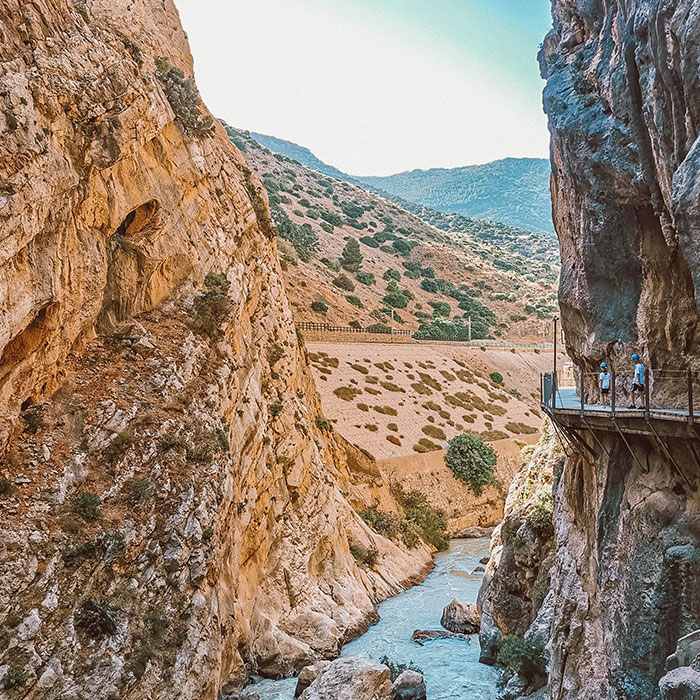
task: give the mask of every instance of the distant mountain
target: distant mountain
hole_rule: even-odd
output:
[[[297,161],[304,166],[343,181],[363,185],[392,199],[400,198],[402,207],[406,202],[429,207],[440,212],[458,214],[477,219],[495,221],[524,230],[554,235],[549,186],[550,165],[547,159],[521,158],[509,158],[486,164],[449,169],[415,170],[384,177],[354,177],[320,160],[309,149],[298,144],[271,136],[251,132],[250,136],[265,148]]]
[[[523,229],[553,234],[549,185],[550,165],[547,159],[521,158],[507,158],[483,165],[469,166],[450,169],[415,170],[384,177],[356,177],[357,181],[377,191],[400,197],[405,200],[430,207],[439,211],[461,214],[474,218],[497,221]]]
[[[308,168],[347,182],[358,182],[354,178],[334,167],[325,163],[318,158],[307,148],[292,142],[263,134],[251,132],[250,135],[253,139],[263,146],[274,152],[279,153],[299,162],[302,165]]]

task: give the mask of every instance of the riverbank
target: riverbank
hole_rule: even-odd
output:
[[[479,652],[478,635],[472,635],[469,642],[459,639],[436,639],[421,646],[412,641],[412,632],[417,629],[440,629],[440,618],[444,607],[455,597],[465,602],[475,603],[482,580],[482,573],[473,573],[482,558],[488,554],[489,538],[452,540],[449,551],[435,555],[435,568],[423,583],[380,603],[377,609],[381,619],[364,634],[343,647],[341,656],[365,658],[378,661],[385,655],[394,663],[412,663],[423,671],[426,682],[429,700],[495,700],[498,671],[478,663]],[[263,700],[293,700],[296,678],[279,681],[262,681],[250,687]]]

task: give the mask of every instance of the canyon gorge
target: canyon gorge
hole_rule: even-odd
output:
[[[500,700],[690,700],[700,698],[700,659],[675,656],[678,640],[700,629],[700,435],[692,419],[682,438],[672,440],[610,429],[581,429],[579,443],[568,441],[554,420],[542,424],[536,384],[545,357],[481,350],[430,359],[405,345],[382,371],[383,402],[426,399],[425,420],[411,424],[420,409],[374,406],[376,424],[361,425],[370,406],[343,404],[363,391],[377,361],[318,343],[312,353],[294,324],[296,310],[336,297],[338,319],[360,307],[364,324],[376,319],[368,309],[383,296],[375,289],[350,297],[317,266],[298,261],[272,219],[280,189],[267,191],[244,150],[281,182],[288,170],[309,189],[317,177],[251,145],[248,137],[214,119],[198,96],[191,52],[173,0],[1,0],[0,17],[0,676],[2,700],[212,700],[237,696],[252,676],[276,679],[312,666],[319,674],[302,697],[324,700],[364,691],[347,659],[319,668],[377,621],[377,603],[423,581],[433,567],[434,540],[405,531],[382,536],[366,514],[379,506],[397,523],[409,507],[397,482],[421,487],[447,513],[449,534],[499,520],[479,595],[481,662],[497,664],[506,640],[527,650],[529,665],[506,670]],[[594,373],[605,359],[623,372],[636,352],[656,371],[700,371],[700,4],[693,0],[553,0],[553,26],[539,54],[551,140],[553,214],[561,255],[559,306],[568,355],[579,372]],[[478,502],[462,492],[442,464],[417,475],[402,463],[381,466],[362,445],[363,430],[383,430],[376,457],[396,458],[395,447],[438,453],[446,436],[475,421],[482,437],[507,442],[497,482]],[[529,261],[532,278],[524,282],[502,267],[497,243],[459,252],[473,289],[489,277],[512,295],[494,299],[510,320],[495,327],[538,338],[540,319],[531,302],[540,293],[550,313],[551,255]],[[416,258],[449,274],[454,241],[422,222]],[[404,226],[420,225],[379,198],[336,183],[318,195],[327,208],[345,190],[367,207],[353,223],[378,206]],[[444,407],[430,370],[443,371],[439,382],[481,387]],[[376,697],[388,700],[392,691],[386,666],[364,663]],[[651,388],[654,399],[682,408],[685,390],[659,383]],[[354,226],[345,221],[341,236],[321,238],[324,255],[338,254]],[[438,291],[392,270],[427,306]],[[377,246],[371,277],[379,277],[397,252]],[[301,228],[300,192],[283,216]],[[413,331],[431,317],[422,307],[410,322]]]

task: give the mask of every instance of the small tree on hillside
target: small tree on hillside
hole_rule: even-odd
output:
[[[496,453],[490,445],[486,444],[480,436],[471,434],[466,434],[454,437],[449,443],[445,460],[447,465],[455,475],[459,479],[470,485],[477,497],[481,495],[484,487],[493,482],[493,474],[497,461]]]
[[[359,271],[362,265],[363,259],[357,239],[350,237],[345,246],[339,259],[341,266],[345,269],[351,272],[355,272]]]

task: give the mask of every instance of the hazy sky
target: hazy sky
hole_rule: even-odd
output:
[[[190,40],[199,90],[212,113],[234,126],[291,140],[310,148],[321,159],[354,175],[383,175],[414,168],[447,167],[480,163],[508,156],[548,157],[548,136],[541,104],[542,84],[535,59],[538,46],[550,26],[549,0],[207,0],[175,0]]]

